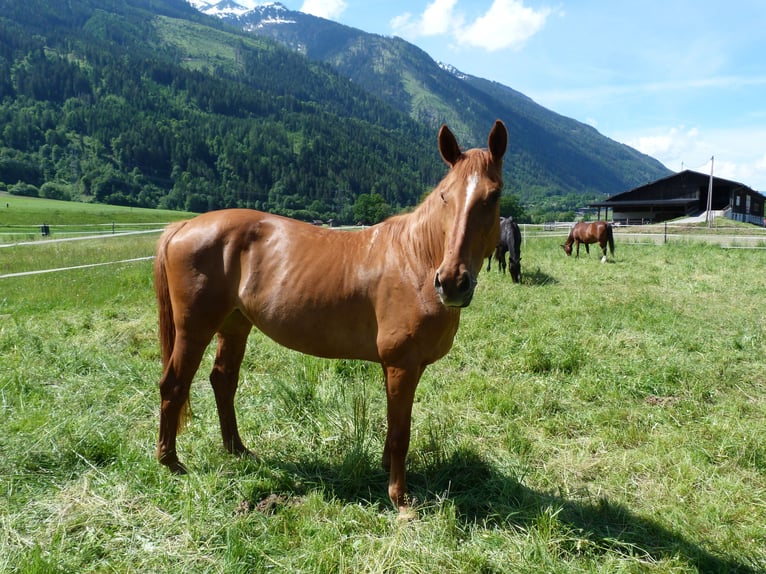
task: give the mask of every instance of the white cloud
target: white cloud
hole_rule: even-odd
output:
[[[336,20],[345,10],[347,6],[345,0],[305,0],[299,11],[316,16],[332,20]]]
[[[429,36],[440,35],[449,32],[455,18],[454,14],[454,10],[457,0],[435,0],[427,6],[421,17],[420,23],[421,27],[420,31],[422,35]]]
[[[679,126],[652,130],[617,139],[638,150],[657,159],[670,169],[677,171],[688,169],[709,174],[711,167],[711,157],[714,157],[713,170],[715,176],[737,181],[759,191],[766,191],[766,150],[763,145],[766,140],[766,127],[750,126],[740,129],[707,129],[696,127]]]
[[[408,39],[427,36],[450,35],[457,44],[480,48],[489,51],[494,51],[507,48],[519,48],[530,38],[543,28],[551,10],[546,8],[537,11],[524,6],[523,0],[494,0],[487,12],[468,23],[464,14],[456,9],[458,0],[434,0],[426,6],[421,15],[414,17],[408,12],[394,18],[390,21],[394,32]]]
[[[492,51],[508,48],[519,48],[530,38],[542,29],[551,11],[545,8],[538,11],[524,6],[522,1],[516,0],[494,0],[488,12],[463,29],[459,31],[456,38],[459,43],[481,48]]]
[[[699,139],[699,128],[688,128],[681,126],[666,129],[658,133],[656,132],[635,136],[625,143],[646,154],[656,158],[664,163],[669,160],[674,161],[683,156],[684,152],[688,153],[690,149],[697,149],[702,145]],[[681,169],[681,165],[665,164],[672,169]]]
[[[412,38],[448,34],[454,24],[455,19],[460,17],[455,15],[454,10],[457,0],[433,0],[419,17],[413,19],[412,14],[408,12],[396,17],[391,20],[391,26],[396,32],[406,38]]]

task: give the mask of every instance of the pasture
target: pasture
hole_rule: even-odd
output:
[[[208,380],[212,347],[192,389],[193,418],[178,443],[190,475],[174,477],[154,459],[158,423],[160,362],[150,260],[0,279],[0,572],[416,572],[420,573],[757,572],[766,571],[766,251],[681,241],[664,245],[616,242],[616,257],[601,265],[598,250],[568,259],[561,250],[562,236],[529,236],[522,247],[522,285],[495,271],[481,273],[474,302],[464,311],[453,351],[425,371],[416,396],[408,470],[410,491],[417,499],[417,520],[400,521],[386,494],[387,473],[379,466],[385,432],[385,398],[380,367],[360,362],[316,359],[287,350],[252,332],[236,401],[243,440],[261,457],[257,461],[224,454],[213,396]],[[157,235],[142,235],[0,248],[0,275],[151,256]]]

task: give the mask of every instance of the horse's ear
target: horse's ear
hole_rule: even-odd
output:
[[[445,124],[440,128],[438,136],[440,154],[444,160],[448,165],[453,166],[462,155],[461,151],[455,137]]]
[[[503,156],[506,150],[508,141],[508,135],[507,130],[503,122],[497,119],[489,135],[488,142],[488,148],[495,163],[502,161]]]

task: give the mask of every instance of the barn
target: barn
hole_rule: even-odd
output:
[[[689,170],[685,170],[672,175],[612,196],[603,201],[589,204],[589,207],[597,208],[599,220],[604,209],[604,219],[608,219],[610,209],[613,221],[621,223],[657,223],[676,218],[697,216],[707,212],[708,193],[710,184],[710,175]],[[764,226],[764,195],[739,182],[713,177],[711,209],[719,212],[731,219]]]

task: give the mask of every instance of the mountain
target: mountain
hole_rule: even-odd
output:
[[[343,222],[370,221],[412,205],[446,172],[436,147],[436,134],[323,64],[314,63],[275,42],[227,27],[219,19],[203,15],[183,0],[69,0],[65,2],[0,0],[0,185],[12,193],[150,207],[180,208],[195,211],[237,206],[258,208],[305,219],[333,219]]]
[[[450,125],[464,147],[484,146],[487,130],[498,116],[506,122],[513,136],[506,160],[505,210],[518,208],[518,197],[537,220],[668,174],[656,161],[603,137],[590,127],[552,113],[508,87],[466,75],[435,62],[427,54],[401,39],[374,35],[272,4],[248,11],[230,0],[193,6],[184,0],[0,0],[0,188],[17,194],[198,211],[236,206],[253,207],[309,220],[370,221],[415,204],[445,173],[436,145],[436,131],[443,121]]]
[[[370,92],[378,95],[423,125],[435,130],[442,123],[448,123],[460,140],[472,146],[482,145],[487,125],[496,117],[502,118],[509,127],[511,138],[506,160],[510,186],[528,203],[543,201],[550,206],[552,198],[564,196],[581,204],[585,197],[603,197],[671,174],[659,161],[606,137],[590,126],[562,116],[539,105],[521,93],[500,84],[465,74],[446,64],[436,62],[425,52],[400,38],[371,34],[324,19],[289,10],[280,3],[269,3],[250,10],[229,12],[219,4],[216,15],[226,22],[250,33],[272,38],[315,61],[325,62]]]

